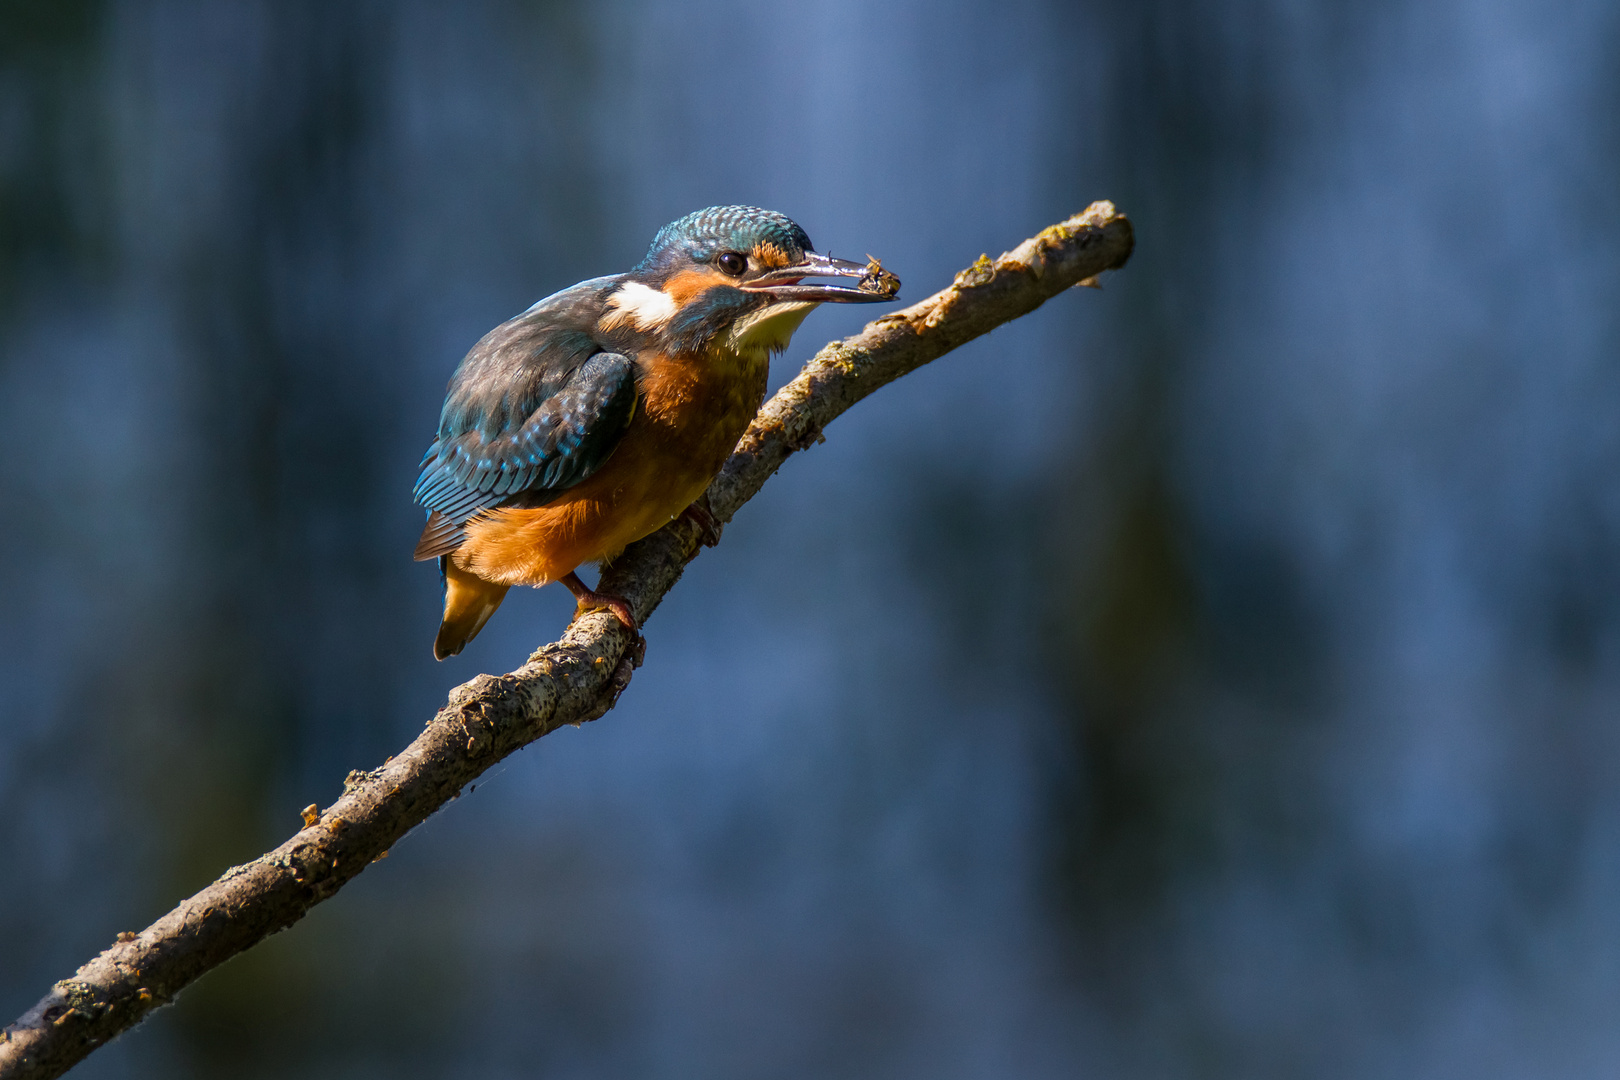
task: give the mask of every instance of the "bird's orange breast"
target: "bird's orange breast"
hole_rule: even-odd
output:
[[[717,350],[710,353],[651,357],[640,360],[638,409],[610,458],[590,477],[543,508],[504,508],[486,512],[467,523],[465,543],[451,556],[456,564],[485,580],[508,585],[542,585],[558,579],[584,563],[610,559],[627,545],[661,527],[697,499],[720,469],[763,401],[769,357]]]

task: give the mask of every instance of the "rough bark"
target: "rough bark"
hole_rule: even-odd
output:
[[[231,870],[137,934],[127,934],[65,979],[0,1036],[0,1079],[57,1077],[99,1046],[141,1021],[201,975],[304,916],[495,763],[558,727],[596,719],[612,708],[641,659],[645,643],[607,612],[578,617],[559,640],[536,651],[520,669],[501,676],[480,675],[457,688],[415,741],[375,770],[350,773],[338,802],[305,818],[310,823],[272,852]],[[727,523],[792,453],[815,443],[829,422],[871,392],[1070,288],[1125,263],[1134,244],[1130,224],[1109,202],[1099,202],[994,260],[983,256],[940,292],[906,309],[882,316],[855,335],[819,351],[795,379],[766,403],[706,495],[716,522]],[[603,589],[629,599],[640,621],[647,619],[699,549],[700,528],[684,517],[628,549],[604,577]]]

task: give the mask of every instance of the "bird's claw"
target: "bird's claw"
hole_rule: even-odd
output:
[[[577,598],[575,619],[589,611],[604,609],[611,611],[625,627],[636,633],[639,629],[631,605],[624,597],[597,592],[585,586],[575,573],[571,572],[558,580]]]
[[[703,547],[716,547],[720,540],[720,528],[717,521],[708,507],[706,495],[687,507],[680,516],[692,521],[700,529],[700,541]]]
[[[630,605],[626,600],[620,597],[597,593],[593,593],[591,599],[581,598],[576,607],[575,618],[592,610],[610,610],[624,626],[632,631],[638,631],[639,628]]]

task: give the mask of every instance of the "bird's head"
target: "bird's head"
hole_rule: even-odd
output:
[[[807,313],[821,302],[862,303],[893,299],[892,293],[826,284],[804,284],[806,277],[868,277],[866,265],[816,254],[804,229],[782,214],[754,207],[728,206],[700,210],[661,228],[643,260],[626,277],[609,300],[608,328],[624,325],[662,336],[671,348],[683,351],[703,349],[719,339],[735,351],[781,350]]]

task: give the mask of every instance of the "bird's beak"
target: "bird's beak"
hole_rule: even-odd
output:
[[[858,303],[888,301],[894,299],[899,286],[898,280],[886,272],[874,272],[869,265],[830,257],[809,251],[801,263],[773,269],[754,279],[738,286],[741,290],[768,294],[773,300],[785,302],[827,302]],[[862,279],[857,288],[829,285],[800,285],[801,279],[814,276],[831,276],[854,277]]]

